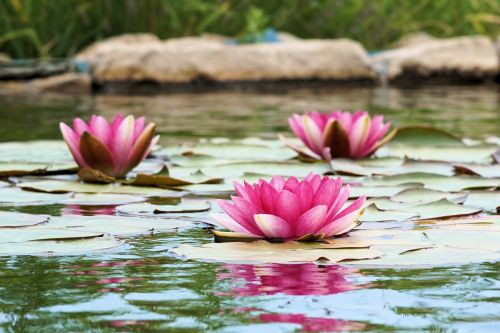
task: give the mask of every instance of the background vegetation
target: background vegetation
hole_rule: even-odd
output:
[[[137,32],[152,32],[163,38],[200,34],[206,32],[222,34],[242,38],[270,26],[305,38],[323,38],[346,37],[356,39],[372,50],[389,47],[402,36],[411,32],[424,31],[437,36],[446,37],[460,35],[483,34],[494,37],[500,35],[500,1],[495,0],[259,0],[0,0],[0,51],[8,53],[13,57],[65,57],[70,56],[94,41],[118,34]]]

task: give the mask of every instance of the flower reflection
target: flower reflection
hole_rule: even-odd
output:
[[[82,215],[86,216],[101,215],[114,215],[116,210],[115,211],[115,206],[95,206],[73,205],[65,205],[61,210],[61,215],[65,216],[66,215]]]
[[[307,317],[302,314],[285,314],[265,313],[258,315],[255,319],[261,322],[270,323],[292,323],[301,325],[301,331],[308,332],[321,332],[356,331],[363,330],[366,325],[356,322],[327,318]]]
[[[218,274],[218,280],[230,280],[232,287],[229,292],[219,293],[221,295],[253,296],[258,295],[272,295],[278,293],[283,293],[289,295],[325,295],[338,293],[362,288],[368,286],[365,284],[355,284],[347,279],[348,276],[352,276],[359,273],[353,269],[341,266],[321,266],[311,263],[305,264],[269,264],[261,265],[239,264],[226,264],[221,267],[223,271]]]

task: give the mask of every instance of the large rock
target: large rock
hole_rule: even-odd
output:
[[[474,36],[470,37],[461,37],[446,39],[421,38],[420,40],[413,39],[411,43],[406,43],[402,47],[380,53],[371,58],[371,62],[382,78],[391,82],[409,82],[416,83],[420,80],[457,81],[467,82],[492,80],[498,73],[499,62],[493,42],[487,37]]]
[[[44,78],[22,81],[18,80],[14,81],[6,81],[0,82],[0,90],[5,90],[11,93],[45,93],[49,92],[53,93],[70,94],[88,94],[92,92],[92,83],[90,75],[86,73],[64,73],[66,74],[57,75]]]
[[[274,80],[307,80],[314,79],[337,80],[376,80],[376,74],[370,65],[364,48],[358,43],[349,39],[327,40],[304,40],[289,38],[283,43],[232,45],[224,44],[223,39],[190,37],[162,41],[151,35],[141,34],[108,39],[93,45],[84,50],[76,57],[78,61],[85,61],[90,65],[94,78],[99,83],[122,82],[188,83],[201,78],[216,82]]]

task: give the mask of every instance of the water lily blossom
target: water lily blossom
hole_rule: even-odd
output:
[[[359,224],[358,219],[362,212],[362,207],[365,201],[365,197],[360,197],[349,205],[344,207],[349,197],[350,190],[349,185],[342,186],[342,178],[321,177],[317,174],[310,174],[303,180],[299,181],[296,177],[291,177],[286,180],[279,176],[273,177],[270,182],[261,179],[258,183],[251,185],[247,183],[241,184],[235,181],[235,188],[237,195],[231,197],[232,201],[218,200],[218,204],[226,214],[212,214],[213,219],[232,233],[223,233],[229,236],[231,234],[235,237],[264,238],[275,238],[285,240],[304,240],[310,238],[327,238],[346,233]]]
[[[154,136],[155,127],[154,123],[145,124],[144,116],[136,119],[132,116],[123,117],[122,115],[117,115],[109,124],[103,116],[92,115],[88,123],[79,118],[74,119],[72,128],[64,123],[60,123],[60,129],[75,161],[81,168],[88,167],[98,170],[109,176],[116,177],[123,177],[143,160],[149,153],[158,140],[160,136]]]
[[[327,161],[340,157],[357,159],[366,157],[372,154],[380,147],[392,139],[396,132],[394,131],[386,135],[391,125],[383,122],[383,116],[377,115],[371,118],[367,112],[363,111],[358,111],[354,113],[338,111],[335,111],[328,114],[317,112],[308,112],[303,115],[294,114],[289,120],[290,127],[300,140],[306,145],[310,152],[295,146],[295,145],[287,143],[291,148],[296,150],[300,153],[315,158],[321,158]]]

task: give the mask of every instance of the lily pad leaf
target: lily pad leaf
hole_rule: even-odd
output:
[[[310,243],[298,243],[304,245],[295,245],[291,246],[287,243],[270,243],[266,241],[257,241],[252,243],[240,242],[210,243],[199,246],[194,246],[185,244],[172,250],[173,253],[191,259],[197,259],[221,261],[267,262],[272,263],[313,262],[320,260],[326,260],[332,262],[337,262],[366,259],[370,259],[378,257],[383,254],[379,251],[368,248],[336,248],[322,248],[316,247],[312,248],[308,247]]]
[[[200,184],[217,184],[222,182],[224,178],[215,178],[209,177],[201,173],[197,173],[191,175],[185,176],[181,178],[173,177],[166,175],[157,175],[137,174],[136,178],[132,180],[129,184],[133,185],[142,186],[174,187],[187,185]]]
[[[189,222],[178,219],[166,219],[148,218],[117,216],[90,216],[68,215],[67,216],[53,217],[48,225],[52,227],[67,230],[73,230],[89,232],[94,232],[111,234],[117,236],[127,236],[147,233],[170,232],[177,230],[178,228],[192,226]]]
[[[57,141],[52,141],[43,140],[39,141],[13,142],[0,143],[0,162],[13,162],[34,163],[43,163],[47,164],[72,162],[73,160],[70,154],[67,146],[65,142],[61,140]]]
[[[108,184],[113,183],[117,180],[113,177],[109,176],[98,170],[87,167],[82,167],[78,172],[78,177],[83,181],[89,183],[104,184]]]
[[[399,128],[395,137],[391,140],[391,144],[395,143],[402,144],[431,145],[430,146],[438,145],[447,146],[462,146],[464,145],[461,139],[449,132],[447,132],[438,128],[427,126],[404,126]]]
[[[4,178],[11,177],[17,177],[29,175],[42,175],[46,174],[67,173],[74,173],[77,169],[75,163],[56,164],[38,163],[4,162],[0,162],[0,177]]]
[[[500,178],[500,164],[487,165],[475,164],[454,164],[455,171],[459,174],[464,174],[475,175],[480,176],[486,178]]]
[[[419,217],[418,213],[412,212],[407,212],[395,210],[382,210],[378,208],[375,204],[371,204],[367,207],[366,207],[364,212],[360,219],[361,222],[374,222],[397,221],[403,221]]]
[[[69,229],[55,228],[51,227],[49,222],[48,226],[39,226],[26,228],[8,229],[2,230],[0,237],[0,243],[26,242],[31,241],[41,241],[54,240],[58,241],[63,240],[70,240],[91,238],[104,236],[103,232],[82,231],[73,229]]]
[[[473,191],[468,194],[466,199],[464,203],[467,206],[480,208],[490,212],[498,212],[500,207],[500,191]]]
[[[67,198],[64,199],[58,202],[67,205],[92,206],[101,206],[122,205],[140,202],[146,201],[146,197],[139,196],[119,194],[109,194],[105,193],[95,194],[80,193],[76,193]],[[24,192],[31,193],[26,191]]]
[[[472,188],[495,188],[500,186],[500,179],[488,179],[472,176],[461,176],[449,177],[424,173],[412,173],[408,174],[380,177],[373,177],[362,182],[364,186],[396,186],[406,184],[420,184],[429,189],[448,192],[456,192]]]
[[[159,205],[147,203],[137,204],[133,204],[125,205],[117,207],[117,211],[122,214],[138,216],[163,216],[171,214],[193,213],[204,212],[210,210],[211,206],[207,201],[199,200],[182,200],[179,204],[175,205]]]
[[[500,232],[484,231],[475,231],[449,230],[432,229],[424,231],[428,238],[429,237],[432,242],[445,246],[460,248],[469,248],[483,250],[500,251]]]
[[[402,159],[407,158],[415,160],[443,162],[468,163],[492,163],[492,154],[499,148],[496,146],[466,146],[458,147],[440,146],[402,145],[390,144],[392,145],[384,147],[384,150],[377,152],[378,156],[390,156],[402,158]]]
[[[350,198],[357,198],[361,196],[365,196],[368,198],[389,197],[397,194],[408,189],[412,189],[415,187],[410,185],[411,186],[382,186],[376,187],[354,186],[350,186]]]
[[[139,195],[147,197],[155,196],[162,197],[180,197],[186,194],[179,191],[174,191],[152,187],[143,187],[117,184],[91,184],[74,181],[54,180],[40,180],[42,181],[24,182],[16,185],[23,189],[28,190],[52,193],[65,193],[69,192],[84,193],[106,193],[129,194]]]
[[[47,205],[59,203],[63,201],[69,197],[69,194],[58,194],[35,192],[29,191],[25,191],[20,188],[16,187],[5,187],[0,189],[0,207],[5,206],[14,206],[43,205]]]
[[[388,175],[386,176],[419,172],[423,172],[440,175],[451,176],[454,174],[454,169],[449,163],[439,162],[431,162],[404,160],[397,158],[398,163],[394,163],[392,158],[383,158],[380,160],[386,160],[390,161],[390,164],[384,165],[362,165],[363,161],[356,161],[348,159],[333,159],[330,163],[333,170],[340,174],[364,176],[379,175]],[[375,162],[378,159],[374,159]],[[365,164],[369,164],[366,161]]]
[[[0,256],[25,255],[35,255],[39,256],[58,255],[79,255],[97,251],[103,251],[113,249],[121,246],[126,242],[110,237],[97,237],[95,238],[69,241],[40,241],[32,242],[10,243],[6,247],[5,245],[0,247]]]
[[[48,215],[37,215],[13,212],[0,211],[0,229],[7,228],[17,228],[31,226],[46,223],[50,220]],[[2,234],[3,232],[6,230],[2,230]]]
[[[396,202],[409,203],[419,204],[420,203],[426,203],[443,199],[446,199],[452,202],[457,203],[463,203],[467,197],[467,193],[453,193],[433,190],[429,189],[421,188],[410,188],[402,191],[392,196],[391,200]]]

